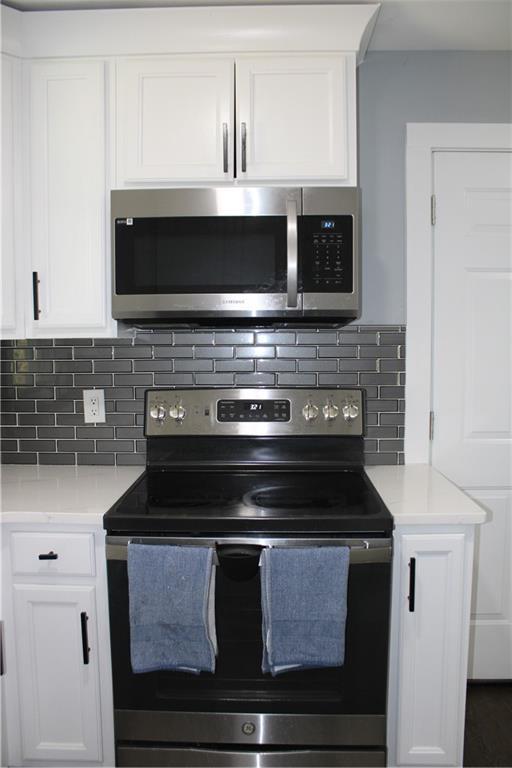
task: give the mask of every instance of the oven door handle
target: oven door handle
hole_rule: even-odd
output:
[[[288,200],[286,204],[287,216],[287,308],[298,308],[298,245],[297,212],[297,200]]]
[[[118,536],[106,535],[106,552],[107,560],[126,560],[128,552],[128,543],[139,544],[181,546],[195,546],[212,547],[222,555],[222,546],[251,547],[253,551],[257,548],[270,547],[322,547],[345,546],[350,548],[350,565],[377,563],[387,563],[391,561],[392,555],[392,540],[383,538],[375,539],[320,538],[302,537],[287,538],[269,537],[241,538],[217,537],[213,538],[203,537],[157,537]]]

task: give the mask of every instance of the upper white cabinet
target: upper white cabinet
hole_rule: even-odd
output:
[[[102,61],[82,60],[34,61],[31,66],[30,91],[30,195],[31,223],[30,268],[34,291],[32,312],[27,311],[27,329],[30,336],[92,335],[104,332],[109,320],[107,310],[108,273],[106,259],[106,202],[107,198],[106,163],[105,66]]]
[[[296,56],[271,56],[236,59],[237,145],[237,177],[241,180],[335,180],[341,184],[356,184],[356,146],[355,55],[337,55],[319,56],[312,54]]]
[[[236,180],[243,184],[255,181],[284,182],[303,180],[356,184],[356,149],[355,54],[337,54],[327,55],[303,54],[226,58],[211,57],[149,57],[120,60],[117,69],[117,178],[119,186],[143,183],[171,184],[176,182],[211,183]]]
[[[126,184],[145,182],[166,182],[194,180],[214,181],[231,180],[233,175],[234,65],[233,59],[206,57],[189,58],[179,57],[146,57],[119,61],[117,65],[117,155],[119,167],[119,178]]]
[[[23,298],[21,290],[16,288],[22,284],[21,263],[21,246],[19,237],[20,193],[21,170],[20,166],[21,150],[20,112],[21,106],[21,63],[15,58],[3,54],[1,59],[2,73],[1,131],[2,137],[1,165],[2,193],[1,228],[2,232],[1,253],[1,300],[0,309],[1,315],[0,330],[4,338],[15,338],[23,335]]]

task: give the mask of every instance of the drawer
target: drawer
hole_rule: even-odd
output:
[[[79,576],[93,576],[95,572],[95,559],[94,538],[93,534],[81,533],[20,533],[12,533],[11,542],[12,568],[13,575],[34,575],[51,576],[56,575]]]

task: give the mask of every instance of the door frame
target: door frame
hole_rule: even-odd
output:
[[[434,249],[434,230],[431,221],[431,200],[434,190],[434,152],[453,151],[512,151],[512,124],[422,123],[407,123],[406,128],[406,320],[407,343],[405,401],[405,430],[404,447],[406,464],[431,463],[430,414],[432,407],[432,357]]]

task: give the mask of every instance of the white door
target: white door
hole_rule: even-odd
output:
[[[433,385],[434,437],[432,447],[432,464],[489,510],[489,521],[477,529],[471,630],[469,677],[476,679],[512,679],[512,588],[511,573],[512,533],[512,270],[511,256],[512,228],[512,154],[505,152],[478,152],[463,151],[434,153],[434,187],[436,199],[436,223],[434,229],[434,316]]]
[[[105,65],[102,61],[78,60],[38,61],[31,64],[31,131],[30,154],[31,194],[31,271],[37,274],[40,315],[35,319],[31,293],[28,301],[27,332],[30,336],[87,336],[104,334],[110,321],[107,311],[108,274],[106,260],[106,236],[105,93]]]
[[[237,153],[237,176],[241,181],[263,179],[278,180],[316,179],[335,180],[341,184],[356,184],[355,89],[355,60],[352,55],[308,56],[270,56],[237,58],[236,67]]]
[[[228,181],[233,179],[234,165],[233,160],[234,60],[213,57],[149,57],[121,60],[117,66],[117,92],[118,186],[142,183],[191,181],[196,182]]]
[[[22,761],[51,761],[52,765],[74,761],[102,761],[98,664],[98,649],[96,629],[95,591],[93,586],[60,586],[15,584],[13,588],[19,689]],[[84,655],[84,620],[87,626],[89,661]],[[82,620],[82,613],[89,617]]]

